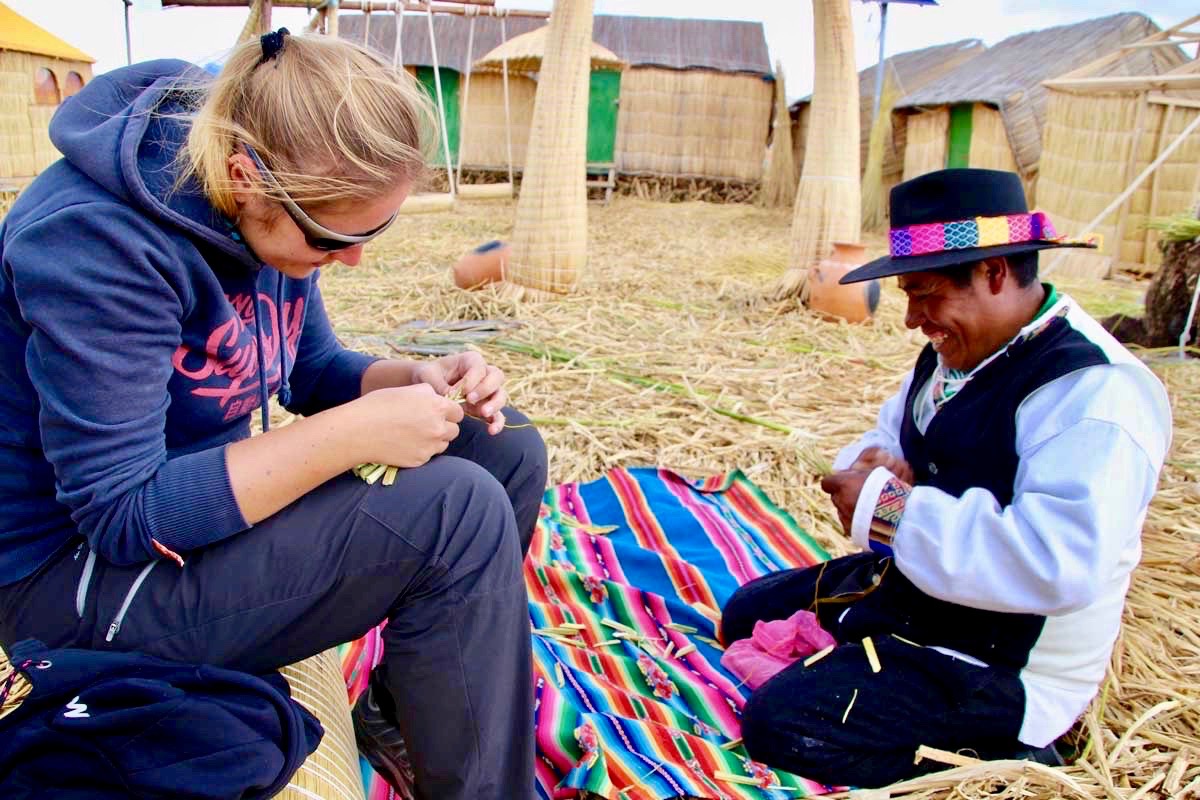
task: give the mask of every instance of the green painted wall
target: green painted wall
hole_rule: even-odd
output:
[[[439,68],[446,116],[446,123],[452,160],[456,161],[460,138],[460,117],[459,84],[460,75],[457,71],[444,67]],[[419,66],[417,70],[417,80],[426,88],[436,107],[437,98],[433,67]],[[445,166],[444,148],[440,137],[430,163]]]
[[[970,145],[972,136],[973,114],[973,104],[962,104],[951,107],[950,116],[946,168],[965,168],[969,166]]]
[[[621,73],[617,71],[597,70],[590,73],[589,107],[588,113],[587,163],[610,163],[614,161],[615,142],[617,129],[618,101],[620,90]]]

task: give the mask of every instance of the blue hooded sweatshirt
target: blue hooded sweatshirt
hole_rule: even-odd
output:
[[[332,332],[317,284],[318,274],[297,281],[259,263],[231,226],[192,182],[177,186],[177,156],[187,134],[188,94],[177,89],[209,79],[202,71],[182,61],[160,60],[103,74],[61,106],[50,126],[51,140],[65,157],[47,169],[20,196],[0,226],[0,587],[28,576],[81,533],[98,556],[121,566],[162,558],[160,547],[183,553],[223,539],[248,528],[233,497],[225,461],[225,446],[249,435],[249,419],[276,391],[287,410],[308,415],[358,397],[362,374],[373,358],[343,349]]]

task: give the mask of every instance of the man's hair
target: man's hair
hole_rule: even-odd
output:
[[[1019,287],[1024,288],[1032,284],[1038,278],[1038,251],[1033,251],[1003,256],[1017,281]],[[959,287],[968,286],[972,281],[974,269],[981,262],[970,262],[943,270],[943,274]]]

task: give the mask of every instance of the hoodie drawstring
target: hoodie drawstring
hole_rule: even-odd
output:
[[[261,405],[260,409],[263,433],[269,431],[269,399],[262,333],[258,309],[258,298],[256,282],[252,287],[252,306],[254,318],[259,386],[259,393]]]
[[[284,301],[283,285],[285,279],[281,276],[277,288],[276,305],[279,336],[281,376],[281,383],[278,393],[279,403],[286,408],[291,402],[291,393],[289,381],[288,356],[288,339],[285,324]]]
[[[251,287],[257,354],[261,419],[263,432],[269,431],[269,399],[267,373],[264,355],[264,348],[258,306],[257,282]],[[276,323],[278,327],[278,341],[280,353],[281,384],[278,394],[280,404],[286,407],[292,399],[288,376],[288,345],[283,304],[283,280],[282,276],[277,284],[276,297]]]

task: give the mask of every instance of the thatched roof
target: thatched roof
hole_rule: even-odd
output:
[[[20,15],[0,1],[0,50],[7,50],[44,55],[71,61],[94,63],[95,59]]]
[[[901,53],[885,58],[885,68],[901,95],[913,92],[946,75],[987,49],[980,39],[966,39],[954,42]],[[873,106],[878,63],[858,72],[860,103],[869,108]],[[788,108],[794,118],[801,108],[811,102],[811,95],[795,102]]]
[[[897,111],[967,103],[985,103],[998,107],[1003,117],[1015,158],[1020,170],[1027,175],[1036,170],[1041,150],[1041,132],[1044,125],[1047,91],[1042,82],[1092,62],[1097,58],[1158,31],[1157,25],[1143,14],[1131,12],[1020,34],[1004,40],[963,64],[945,76],[903,97],[895,106]],[[1136,49],[1106,70],[1110,74],[1156,74],[1185,59],[1177,47]]]
[[[653,66],[676,69],[699,69],[772,75],[763,25],[759,22],[597,15],[594,20],[593,40],[633,66]],[[469,18],[450,15],[437,15],[434,19],[434,33],[440,64],[460,72],[467,70],[467,44],[471,22]],[[409,15],[404,18],[402,46],[404,64],[432,67],[427,19],[419,15]],[[481,16],[476,18],[472,58],[477,59],[502,44],[500,19]],[[393,14],[374,14],[370,26],[370,45],[391,56],[395,42],[395,20]],[[345,38],[363,41],[365,15],[358,13],[346,13],[339,16],[339,35]],[[532,18],[511,17],[506,19],[508,40],[543,26],[546,21]]]
[[[908,94],[897,103],[896,108],[982,102],[998,106],[1018,102],[1020,93],[1042,95],[1040,83],[1086,64],[1122,45],[1135,42],[1159,30],[1153,21],[1141,13],[1128,12],[1088,21],[1019,34],[1005,39],[940,79]],[[1169,50],[1173,48],[1147,48],[1133,53],[1121,63],[1134,74],[1154,74],[1161,70],[1154,68],[1155,50]]]
[[[510,39],[474,62],[474,71],[502,71],[505,61],[510,71],[530,73],[539,71],[546,47],[546,36],[549,26],[544,26]],[[627,64],[605,47],[593,42],[590,55],[591,69],[621,71]]]

